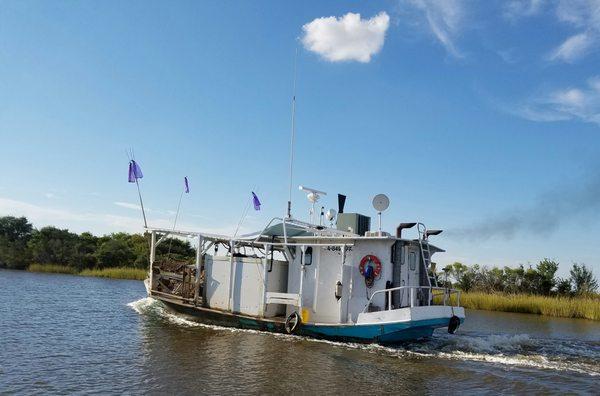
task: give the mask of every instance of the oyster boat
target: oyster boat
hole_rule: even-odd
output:
[[[258,233],[240,236],[229,236],[170,229],[146,228],[151,234],[150,264],[149,275],[145,282],[148,295],[163,302],[170,308],[207,324],[293,334],[346,342],[389,344],[430,337],[436,328],[446,328],[452,334],[464,320],[465,314],[460,304],[460,291],[437,286],[435,264],[431,261],[433,254],[445,251],[429,243],[430,236],[439,234],[442,230],[428,230],[423,223],[403,223],[398,226],[394,235],[381,230],[381,210],[387,208],[387,204],[376,201],[388,198],[380,194],[373,200],[379,216],[379,231],[370,231],[370,217],[355,213],[343,213],[345,197],[340,195],[338,212],[330,209],[325,216],[322,208],[319,224],[297,220],[290,216],[274,218]],[[193,238],[196,244],[195,262],[180,262],[156,259],[156,247],[171,237]],[[309,201],[316,202],[322,192],[300,187],[309,192]],[[412,227],[415,238],[403,238],[402,233]]]

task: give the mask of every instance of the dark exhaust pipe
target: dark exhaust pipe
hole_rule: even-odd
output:
[[[346,196],[341,194],[338,194],[338,214],[344,213],[344,208],[346,200]]]
[[[402,223],[397,227],[396,232],[396,237],[400,239],[402,236],[402,230],[404,229],[408,229],[413,227],[418,223]]]

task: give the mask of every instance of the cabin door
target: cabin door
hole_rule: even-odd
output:
[[[419,286],[420,283],[419,278],[420,273],[419,266],[419,252],[417,247],[408,245],[399,245],[399,242],[395,242],[398,244],[395,250],[395,255],[393,277],[393,283],[394,287],[409,286]],[[410,306],[410,289],[402,289],[393,293],[392,294],[392,304],[397,308],[407,307]]]
[[[403,241],[396,241],[392,248],[392,261],[393,265],[392,278],[392,288],[400,287],[405,285],[405,281],[403,277],[406,271],[406,261],[404,256],[405,250]],[[401,306],[400,302],[402,295],[401,296],[402,290],[398,290],[393,292],[392,293],[392,304],[394,308],[400,308]]]
[[[315,248],[315,252],[319,252],[316,258],[315,294],[314,298],[313,311],[315,320],[324,323],[338,323],[340,319],[341,304],[340,299],[336,298],[336,292],[337,282],[342,280],[341,266],[342,262],[342,252],[337,250],[329,250],[324,247],[319,248]]]

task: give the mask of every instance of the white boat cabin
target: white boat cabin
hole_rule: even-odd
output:
[[[398,312],[407,307],[430,307],[435,304],[446,306],[453,291],[436,286],[435,264],[431,262],[432,254],[444,251],[430,244],[429,237],[442,231],[428,231],[422,223],[402,223],[394,236],[381,231],[369,231],[369,217],[351,213],[339,214],[336,228],[315,225],[288,218],[275,218],[259,233],[233,238],[224,236],[159,229],[152,229],[151,265],[149,290],[150,294],[171,299],[177,299],[187,304],[251,317],[282,319],[297,311],[303,323],[326,324],[355,324],[363,322],[376,312]],[[198,238],[196,263],[177,263],[155,260],[156,246],[170,235],[174,235]],[[401,231],[416,226],[418,231],[415,239],[402,238]]]

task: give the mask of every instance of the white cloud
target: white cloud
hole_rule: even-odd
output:
[[[507,19],[514,21],[521,18],[526,17],[530,17],[538,14],[542,9],[546,1],[540,0],[515,0],[504,3],[503,12],[503,16]]]
[[[585,87],[581,88],[575,88],[571,87],[553,91],[539,97],[533,99],[523,105],[516,113],[525,118],[535,121],[579,120],[585,122],[594,123],[600,125],[600,77],[589,78]]]
[[[53,199],[57,198],[56,194],[49,192],[48,192],[44,194],[45,197],[49,199]]]
[[[556,8],[556,15],[559,21],[572,25],[580,31],[568,38],[551,52],[548,57],[551,60],[560,61],[571,63],[576,61],[582,58],[590,52],[598,49],[600,40],[600,0],[560,0]]]
[[[596,39],[588,33],[580,33],[570,37],[566,40],[549,55],[549,60],[560,60],[569,63],[573,62],[584,56],[594,45]]]
[[[386,32],[389,26],[389,17],[386,12],[382,12],[369,19],[361,19],[361,14],[349,13],[339,18],[333,16],[318,18],[303,26],[304,34],[302,38],[302,42],[305,48],[320,55],[325,59],[332,62],[347,61],[356,61],[364,63],[370,62],[372,56],[380,52],[383,46]]]
[[[595,21],[598,22],[598,15],[594,15],[600,5],[600,1],[596,0],[560,0],[557,5],[556,10],[556,15],[559,20],[563,22],[569,23],[577,27],[583,28],[587,27]]]
[[[140,210],[141,212],[141,206],[137,204],[130,203],[124,202],[114,202],[115,205],[125,208],[130,209],[136,210]],[[146,208],[145,207],[146,211],[150,211],[150,210]]]
[[[463,56],[454,43],[455,40],[462,29],[465,16],[465,7],[464,0],[447,0],[443,1],[429,0],[409,0],[403,2],[417,9],[426,23],[428,28],[435,37],[445,48],[448,53],[459,58]]]

